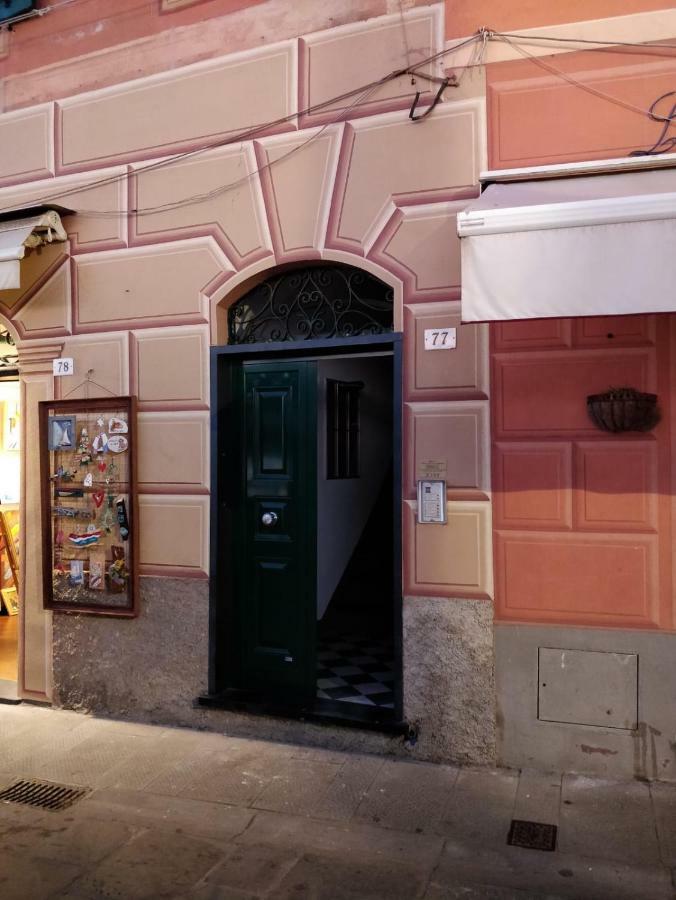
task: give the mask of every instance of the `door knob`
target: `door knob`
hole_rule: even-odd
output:
[[[272,527],[276,524],[278,520],[278,515],[274,512],[268,511],[263,513],[261,517],[261,522],[264,526],[268,527]]]

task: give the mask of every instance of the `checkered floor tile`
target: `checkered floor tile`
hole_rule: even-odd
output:
[[[350,636],[318,642],[317,697],[375,707],[394,709],[393,689],[395,676],[392,647],[373,640]]]

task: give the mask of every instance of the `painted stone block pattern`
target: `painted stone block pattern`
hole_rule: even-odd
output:
[[[203,496],[139,495],[140,570],[142,574],[171,574],[200,577],[205,577],[208,570],[208,548],[209,532],[208,521],[209,499]]]
[[[443,43],[441,9],[437,6],[409,11],[406,18],[406,33],[402,33],[402,21],[399,13],[370,20],[366,26],[361,22],[309,35],[300,40],[300,69],[301,109],[313,107],[380,79],[384,75],[421,62],[439,51]],[[401,76],[386,83],[363,98],[360,112],[371,111],[372,106],[410,104],[416,90],[420,90],[426,100],[430,90],[429,83],[421,79],[413,86],[410,76]],[[349,97],[342,101],[331,103],[304,118],[310,122],[323,119],[351,105],[355,98]],[[421,69],[427,74],[440,75],[439,61]],[[350,65],[343,64],[349,59]]]
[[[16,183],[49,176],[54,173],[53,145],[53,107],[48,104],[0,116],[0,185]]]
[[[146,243],[212,233],[232,263],[238,268],[270,253],[270,244],[258,179],[254,175],[257,165],[252,146],[236,146],[207,152],[170,165],[153,168],[135,167],[132,179],[133,207],[143,212],[132,216],[132,239],[134,243]]]
[[[207,238],[175,245],[164,245],[154,248],[137,248],[123,252],[115,251],[78,257],[75,262],[77,283],[76,310],[76,328],[80,332],[166,324],[184,322],[190,324],[207,321],[207,292],[210,285],[223,273],[223,262]]]
[[[416,505],[412,500],[403,503],[404,527],[404,542],[406,557],[405,594],[410,595],[483,598],[492,596],[491,523],[490,502],[454,501],[447,503],[447,524],[416,524]]]
[[[674,619],[671,585],[669,431],[663,422],[649,432],[609,434],[597,428],[587,414],[587,396],[622,384],[659,394],[668,403],[669,316],[630,317],[596,317],[576,321],[554,320],[544,323],[513,323],[493,327],[493,467],[496,586],[496,615],[501,619],[629,627],[670,628]]]
[[[57,132],[61,171],[91,168],[122,159],[148,158],[163,150],[175,150],[273,121],[291,114],[295,108],[293,67],[295,63],[295,47],[292,42],[193,65],[177,73],[166,73],[59,102],[57,109]]]

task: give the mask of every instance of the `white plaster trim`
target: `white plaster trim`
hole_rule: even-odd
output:
[[[542,36],[570,39],[598,40],[639,43],[666,40],[676,35],[676,7],[667,9],[636,13],[628,15],[581,21],[557,25],[517,30],[516,33],[527,36],[527,52],[536,57],[575,52],[582,49],[594,49],[586,44],[560,44],[537,39]],[[524,58],[517,50],[502,41],[488,41],[483,62],[492,63]],[[445,58],[447,68],[458,68],[470,65],[477,46],[476,42],[460,49],[455,53],[449,53]],[[447,40],[445,47],[449,49],[467,38]],[[490,21],[484,24],[491,27]]]
[[[126,260],[137,257],[156,257],[168,254],[177,254],[187,250],[196,249],[206,249],[211,255],[217,265],[222,266],[225,271],[234,272],[235,267],[213,237],[209,235],[140,245],[129,248],[117,248],[106,250],[93,251],[76,258],[78,268],[96,264],[102,261]]]

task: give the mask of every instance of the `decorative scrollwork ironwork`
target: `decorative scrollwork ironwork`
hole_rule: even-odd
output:
[[[341,265],[315,265],[279,274],[264,281],[234,304],[228,312],[229,340],[232,344],[307,340],[315,338],[349,337],[385,333],[393,330],[393,289],[364,271]]]

